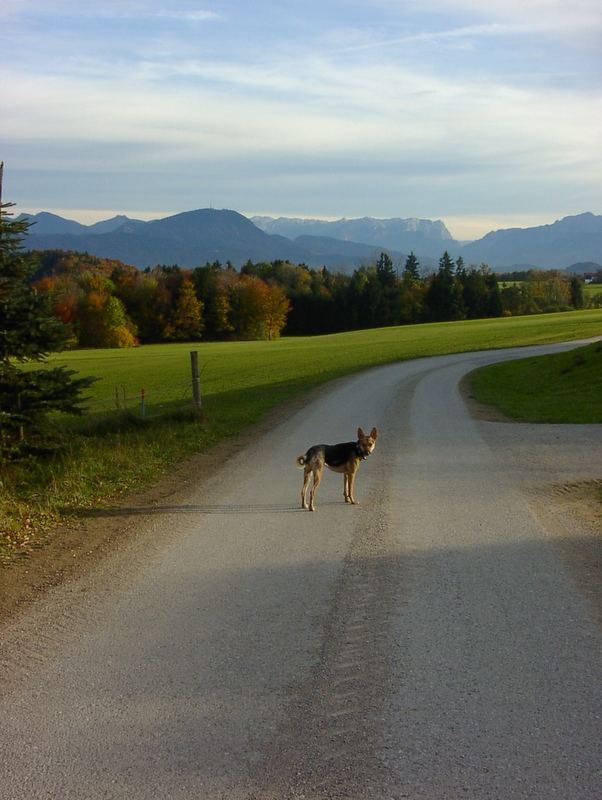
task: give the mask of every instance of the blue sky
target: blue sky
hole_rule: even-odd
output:
[[[0,157],[5,163],[3,199],[17,203],[17,211],[49,210],[88,223],[119,213],[146,219],[203,207],[232,208],[242,213],[331,218],[368,216],[443,219],[456,238],[472,238],[498,228],[539,224],[584,211],[602,212],[602,12],[599,0],[349,0],[301,1],[183,0],[159,1],[13,0],[0,6],[0,41],[4,87],[0,96]]]

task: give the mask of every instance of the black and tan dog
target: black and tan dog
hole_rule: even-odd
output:
[[[349,442],[332,445],[321,444],[310,447],[305,454],[298,457],[296,461],[297,466],[304,469],[304,479],[301,494],[302,508],[315,511],[315,496],[321,480],[324,466],[333,471],[344,474],[344,498],[346,503],[357,504],[353,492],[355,476],[362,460],[366,459],[374,450],[378,433],[374,426],[369,436],[365,434],[360,427],[357,432],[358,438],[356,442]],[[307,506],[307,492],[312,475],[313,482]]]

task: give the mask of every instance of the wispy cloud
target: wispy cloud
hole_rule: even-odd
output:
[[[106,0],[101,4],[94,3],[90,4],[82,3],[75,0],[53,0],[52,6],[43,0],[14,0],[0,8],[0,17],[21,18],[47,17],[56,20],[98,19],[96,20],[119,19],[143,20],[148,19],[168,19],[192,22],[202,22],[216,20],[222,18],[222,14],[204,4],[203,8],[199,4],[176,0],[167,9],[164,3],[157,0]]]
[[[375,50],[384,47],[414,44],[436,45],[446,41],[471,40],[477,38],[511,36],[531,33],[533,29],[529,25],[514,23],[493,23],[489,24],[472,25],[440,30],[432,30],[371,41],[357,42],[341,48],[341,51]]]
[[[602,18],[599,0],[574,0],[570,3],[560,0],[488,0],[484,2],[480,0],[409,0],[409,4],[424,10],[454,13],[462,12],[481,19],[489,19],[504,20],[527,26],[533,30],[556,30],[564,33],[578,31],[589,33],[602,28]],[[373,5],[394,5],[388,0],[376,0]]]
[[[572,46],[555,38],[569,16],[564,6],[550,0],[529,3],[465,0],[420,0],[420,4],[375,0],[348,3],[344,26],[328,3],[290,4],[298,15],[289,19],[282,6],[259,0],[259,9],[236,0],[123,2],[88,4],[64,0],[49,5],[38,0],[17,0],[0,34],[5,59],[1,140],[3,158],[21,175],[21,184],[39,192],[45,176],[60,174],[51,191],[67,193],[72,174],[87,175],[92,194],[104,191],[107,170],[112,175],[111,191],[127,194],[129,208],[141,208],[149,193],[147,175],[158,172],[174,183],[172,202],[182,210],[201,184],[216,201],[232,207],[291,207],[294,196],[297,212],[335,216],[355,213],[436,216],[476,212],[527,213],[534,204],[557,211],[561,206],[550,194],[561,192],[568,212],[602,209],[599,143],[602,139],[602,94],[593,65],[598,51],[573,45],[586,31],[595,4],[581,0],[571,24]],[[73,208],[74,198],[56,200],[56,208]],[[258,16],[272,18],[272,26],[260,26]]]
[[[206,10],[174,11],[166,10],[162,10],[154,13],[154,16],[158,18],[165,18],[177,20],[181,20],[191,22],[202,22],[219,20],[223,17],[215,11]]]

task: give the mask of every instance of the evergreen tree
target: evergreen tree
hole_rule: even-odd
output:
[[[488,316],[493,317],[502,316],[503,308],[500,290],[496,274],[492,272],[486,275],[486,282],[489,293],[488,310]]]
[[[75,372],[64,367],[23,370],[19,365],[29,362],[43,362],[50,353],[64,349],[68,340],[69,332],[65,325],[53,316],[49,296],[38,292],[31,286],[30,279],[36,268],[32,258],[21,251],[21,244],[30,223],[10,219],[5,213],[13,204],[0,204],[0,456],[4,459],[17,457],[45,444],[43,432],[47,414],[52,411],[80,413],[81,391],[94,381],[90,378],[74,378]]]
[[[466,279],[467,273],[464,261],[461,255],[456,260],[456,266],[455,273],[456,277],[459,281],[463,283]]]
[[[585,304],[583,286],[583,280],[577,276],[573,276],[570,281],[570,288],[571,304],[575,309],[579,309],[583,308]]]
[[[420,263],[413,250],[406,259],[401,281],[399,312],[399,322],[404,323],[417,323],[423,318],[424,312],[424,302],[425,286],[420,276]]]
[[[434,321],[446,321],[460,318],[458,306],[461,302],[461,288],[455,278],[454,271],[455,266],[453,260],[446,250],[439,262],[439,269],[432,279],[426,295],[426,302],[429,318]]]
[[[420,280],[420,263],[413,250],[406,259],[402,279],[403,283],[407,285],[418,283]]]
[[[391,257],[386,252],[381,252],[376,265],[376,273],[380,284],[384,287],[391,287],[396,286],[397,278]]]

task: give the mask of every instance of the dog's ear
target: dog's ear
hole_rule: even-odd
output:
[[[376,439],[378,435],[378,431],[377,430],[374,426],[370,434],[371,438]]]
[[[365,435],[361,427],[359,427],[357,433],[358,440],[365,438]]]

